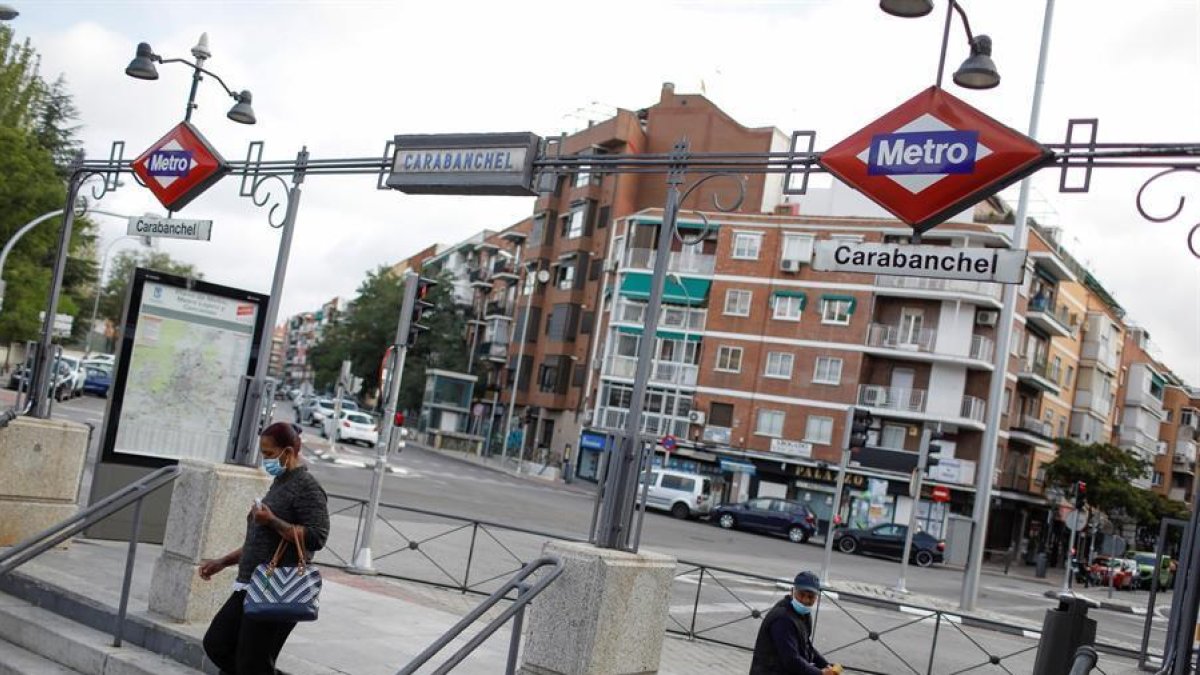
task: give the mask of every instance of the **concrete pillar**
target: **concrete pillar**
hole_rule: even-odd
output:
[[[151,584],[149,610],[181,622],[204,622],[210,620],[229,595],[236,576],[236,567],[229,568],[207,582],[199,578],[196,567],[202,559],[219,557],[241,546],[245,537],[248,514],[255,499],[265,495],[273,479],[257,468],[185,460],[181,462],[183,471],[175,483],[162,551],[155,564]]]
[[[88,450],[88,427],[74,422],[19,417],[0,430],[0,546],[10,546],[53,526],[75,514],[78,509],[78,492]]]
[[[643,552],[635,554],[596,547],[586,543],[548,542],[543,553],[560,557],[566,566],[561,576],[533,601],[521,672],[525,675],[628,675],[658,672],[669,607],[670,591],[675,572],[675,558],[665,555]]]

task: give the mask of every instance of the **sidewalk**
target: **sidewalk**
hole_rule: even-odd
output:
[[[420,584],[400,582],[380,577],[353,576],[336,569],[322,568],[324,580],[320,621],[298,625],[281,656],[280,668],[290,675],[392,675],[483,599]],[[80,601],[116,611],[127,547],[122,543],[77,538],[67,550],[51,550],[19,569],[13,576],[67,593]],[[743,650],[667,637],[664,642],[660,674],[677,675],[747,672],[751,655]],[[140,545],[134,571],[129,614],[131,620],[150,625],[162,632],[199,644],[207,625],[175,623],[147,612],[150,581],[159,546]],[[503,669],[512,627],[507,623],[454,671],[466,675],[491,674]],[[213,583],[230,584],[233,576],[227,570]],[[447,656],[466,640],[459,640],[442,652]],[[484,624],[468,629],[468,638]]]

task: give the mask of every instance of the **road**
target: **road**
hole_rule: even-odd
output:
[[[411,446],[390,461],[396,471],[386,474],[382,501],[429,513],[382,510],[387,522],[377,526],[373,551],[381,571],[459,586],[473,536],[475,560],[470,561],[470,585],[487,590],[490,577],[507,576],[515,559],[537,552],[546,537],[495,527],[475,528],[433,513],[582,539],[587,537],[595,497],[579,488],[515,477]],[[685,521],[652,512],[645,515],[642,548],[667,553],[688,562],[776,578],[789,578],[802,569],[820,569],[824,552],[818,541],[796,545],[785,539],[721,529],[702,521]],[[739,575],[708,570],[681,574],[673,591],[671,628],[685,631],[691,627],[693,606],[698,606],[695,631],[741,643],[756,622],[735,620],[750,609],[765,610],[782,592],[771,583]],[[1043,593],[1056,586],[1057,570],[1052,570],[1052,579],[1038,580],[987,568],[982,579],[978,608],[1003,621],[1035,627],[1042,624],[1045,610],[1057,604]],[[331,494],[367,499],[372,472],[361,467],[372,462],[373,450],[338,443],[335,450],[342,464],[318,460],[330,445],[312,426],[303,435],[311,469]],[[900,566],[896,561],[835,553],[830,576],[836,580],[891,587],[896,582]],[[938,566],[925,569],[909,566],[906,585],[913,594],[937,598],[947,608],[956,606],[962,580],[962,571]],[[1141,638],[1144,616],[1093,609],[1101,642],[1135,647]],[[354,502],[332,499],[331,509],[346,509],[337,515],[328,557],[351,559],[359,507]],[[104,400],[87,397],[55,405],[54,416],[96,425],[90,457],[94,461],[102,428]],[[874,629],[898,625],[913,618],[846,602],[843,609]],[[1162,649],[1169,595],[1159,598],[1160,610],[1153,620],[1152,650]],[[281,402],[275,417],[291,421],[291,407]],[[897,635],[929,628],[929,622],[897,631]],[[841,635],[858,624],[850,621],[830,633]],[[1118,592],[1118,600],[1145,596]],[[0,404],[11,398],[11,392],[2,392]]]

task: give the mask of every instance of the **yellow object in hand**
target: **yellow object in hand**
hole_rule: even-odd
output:
[[[843,672],[843,667],[839,664],[832,664],[831,667],[833,671],[836,675],[841,675]]]

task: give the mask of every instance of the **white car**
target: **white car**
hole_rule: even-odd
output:
[[[60,359],[62,363],[71,374],[71,379],[72,383],[70,389],[69,397],[82,396],[84,384],[87,376],[86,370],[83,366],[80,359],[68,356],[61,356]]]
[[[375,421],[368,415],[360,412],[348,411],[342,413],[340,423],[335,428],[331,436],[333,441],[350,441],[363,443],[370,447],[375,447],[378,442],[378,431]]]

